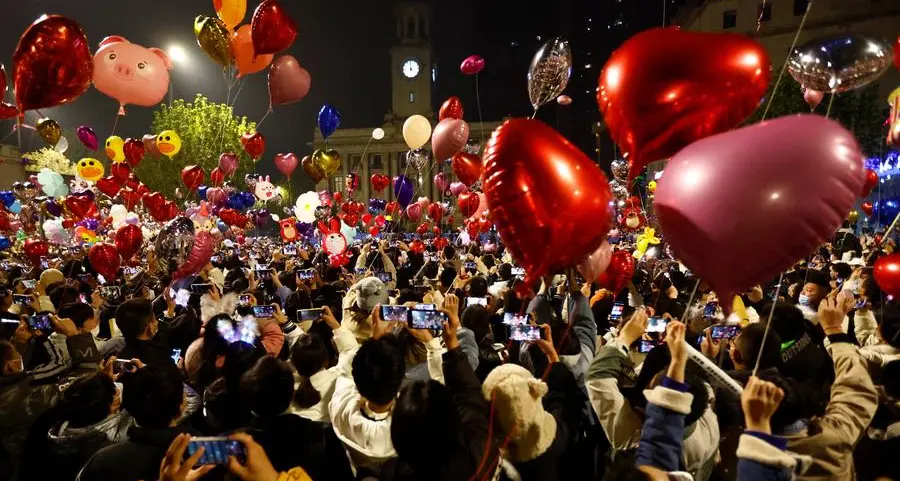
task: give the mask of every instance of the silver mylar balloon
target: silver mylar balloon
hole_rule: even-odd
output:
[[[609,181],[610,190],[612,194],[614,199],[619,200],[624,200],[629,197],[628,189],[624,186],[617,180]]]
[[[476,141],[471,139],[467,141],[466,145],[462,150],[467,153],[476,155],[480,155],[482,146]],[[450,159],[446,160],[449,164]]]
[[[415,168],[420,173],[428,164],[432,157],[431,151],[421,148],[420,149],[412,150],[407,153],[407,162]]]
[[[611,171],[614,179],[621,183],[626,183],[627,181],[629,170],[629,165],[627,161],[618,159],[611,162]]]
[[[534,56],[527,75],[529,96],[532,106],[536,110],[542,105],[557,98],[566,87],[571,75],[572,65],[572,56],[568,42],[557,36],[545,43]]]
[[[194,243],[195,229],[193,221],[186,217],[177,217],[171,221],[161,230],[157,236],[155,244],[155,251],[158,259],[163,259],[174,260],[178,266],[183,264],[191,251]]]
[[[789,58],[788,69],[792,77],[805,88],[823,92],[840,93],[860,88],[872,82],[884,73],[892,63],[893,51],[891,46],[879,39],[867,36],[854,34],[839,34],[815,39],[793,50]]]

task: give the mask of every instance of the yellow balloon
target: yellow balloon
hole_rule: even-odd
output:
[[[233,56],[229,29],[223,21],[216,18],[201,15],[196,17],[194,25],[194,31],[198,43],[211,59],[223,66],[227,66],[232,62]]]
[[[104,166],[99,160],[91,158],[83,158],[76,164],[76,173],[81,178],[88,181],[95,182],[104,176]]]
[[[887,101],[889,106],[894,107],[898,105],[897,103],[900,98],[900,87],[898,87],[889,94]]]
[[[636,237],[636,250],[633,254],[634,257],[638,259],[642,258],[651,244],[656,245],[662,241],[659,238],[655,236],[655,229],[650,227],[645,227],[643,232]]]
[[[655,191],[657,188],[657,182],[654,180],[653,180],[649,182],[647,188],[649,193],[655,193]]]
[[[233,30],[238,24],[242,22],[246,14],[247,6],[247,0],[213,0],[214,7],[219,18],[228,28]]]
[[[105,153],[110,160],[114,162],[121,162],[125,160],[124,149],[124,140],[118,136],[111,136],[106,140],[105,149]]]
[[[852,210],[848,215],[847,220],[852,223],[858,222],[857,221],[859,216],[859,212],[855,210]]]
[[[161,153],[171,159],[180,152],[182,145],[181,139],[174,130],[167,130],[160,133],[157,137],[157,147]]]
[[[56,121],[48,118],[41,118],[36,125],[36,130],[41,137],[51,146],[55,146],[59,143],[61,136],[61,127]]]
[[[412,150],[419,149],[427,143],[431,136],[432,128],[428,119],[421,115],[413,115],[406,119],[402,129],[404,139],[408,146]]]

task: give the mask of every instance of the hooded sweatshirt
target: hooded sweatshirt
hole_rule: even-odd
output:
[[[41,463],[30,463],[25,468],[34,479],[74,479],[82,467],[96,451],[110,444],[123,441],[127,438],[127,430],[133,423],[133,419],[122,411],[111,415],[96,424],[77,428],[70,427],[68,422],[63,422],[54,426],[48,433],[43,458],[47,462]]]

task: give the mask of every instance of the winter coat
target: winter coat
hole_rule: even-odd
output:
[[[320,371],[310,377],[309,381],[318,392],[320,396],[320,400],[316,405],[304,408],[295,404],[289,409],[291,413],[312,421],[330,424],[329,404],[331,400],[337,378],[341,370],[351,371],[350,364],[344,365],[340,362],[334,366]],[[343,328],[339,328],[334,331],[333,340],[339,354],[339,358],[343,363],[352,360],[351,354],[360,346],[351,332]],[[296,382],[295,389],[300,384]]]
[[[71,428],[67,422],[58,423],[47,433],[43,441],[23,467],[25,472],[23,477],[27,479],[70,480],[74,479],[85,464],[99,449],[116,442],[125,441],[128,428],[133,424],[132,418],[122,411],[108,417],[96,424],[78,428]]]
[[[133,425],[128,431],[126,441],[106,446],[95,453],[85,465],[77,476],[76,481],[105,481],[150,480],[158,478],[160,463],[170,445],[176,436],[187,431],[180,427],[170,427],[159,429],[148,429]]]

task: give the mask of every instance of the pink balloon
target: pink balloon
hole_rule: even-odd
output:
[[[423,210],[422,206],[418,203],[412,203],[407,206],[405,211],[406,215],[411,221],[416,222],[420,220],[422,215]]]
[[[268,82],[270,98],[270,105],[275,106],[288,104],[300,101],[308,94],[311,84],[311,78],[309,73],[306,69],[302,68],[296,58],[290,55],[283,55],[276,58],[269,69]]]
[[[226,175],[232,175],[236,170],[238,166],[238,159],[235,154],[230,152],[220,154],[218,166],[221,171]]]
[[[450,158],[464,148],[469,137],[469,126],[464,120],[448,118],[439,122],[433,131],[432,138],[432,150],[436,161],[442,161]]]
[[[592,282],[596,280],[600,274],[606,270],[610,263],[613,251],[611,245],[605,240],[597,249],[578,264],[577,268],[583,278]]]
[[[421,207],[424,213],[425,210],[426,211],[431,203],[430,199],[426,197],[418,197],[417,202]]]
[[[445,192],[449,189],[450,183],[446,176],[442,171],[434,175],[433,181],[436,188],[441,192]]]
[[[708,281],[722,300],[757,284],[768,282],[798,259],[807,255],[834,233],[852,207],[865,182],[862,153],[852,134],[836,122],[817,115],[799,115],[779,118],[702,139],[691,144],[676,154],[669,162],[655,194],[657,215],[666,239],[674,252],[695,274]]]
[[[471,55],[462,61],[460,66],[460,70],[463,74],[468,75],[473,75],[477,74],[482,71],[485,65],[485,60],[481,56],[475,55]]]
[[[206,197],[209,202],[215,205],[221,206],[225,204],[227,200],[227,195],[223,189],[218,187],[209,187],[206,192]]]
[[[464,183],[460,182],[452,182],[450,185],[450,190],[453,196],[458,196],[462,193],[468,191],[467,187]]]
[[[164,51],[158,48],[148,48],[132,43],[120,36],[111,36],[102,40],[93,58],[93,83],[100,92],[119,101],[120,105],[120,115],[124,115],[124,105],[129,104],[149,107],[160,103],[167,94],[169,86],[169,72],[172,68],[171,61]]]
[[[290,177],[296,168],[299,162],[299,158],[293,153],[284,154],[280,153],[275,155],[274,160],[274,164],[279,171],[287,177]]]
[[[815,109],[822,101],[824,97],[824,93],[823,92],[807,88],[804,87],[803,94],[804,99],[811,109]]]
[[[485,194],[481,192],[476,192],[479,200],[479,204],[477,209],[473,215],[468,218],[470,219],[476,219],[482,216],[487,214],[488,210],[488,206]]]
[[[89,149],[96,151],[99,146],[97,137],[93,129],[89,126],[85,125],[80,125],[76,130],[77,135],[80,141]]]
[[[194,244],[185,261],[176,271],[173,275],[173,279],[180,279],[199,272],[209,261],[214,249],[216,243],[214,236],[207,231],[201,231],[194,236]]]

